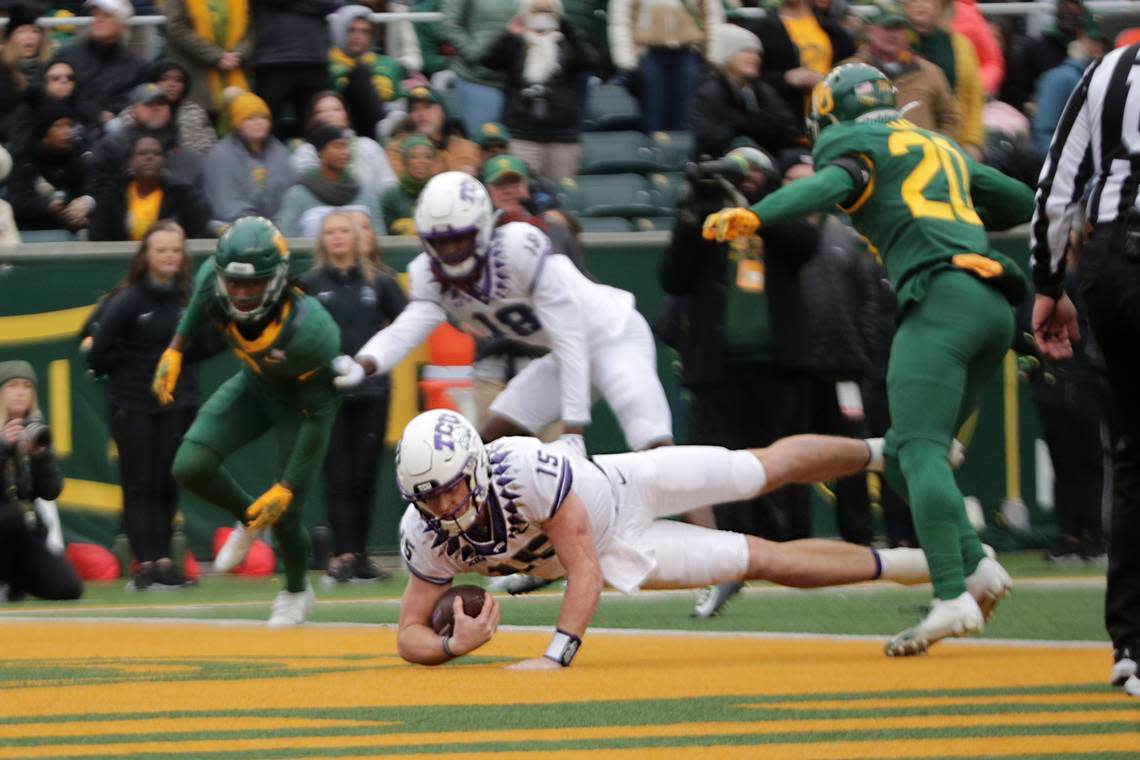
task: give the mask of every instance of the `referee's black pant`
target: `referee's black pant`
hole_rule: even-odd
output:
[[[1140,349],[1140,260],[1130,260],[1123,254],[1122,234],[1114,236],[1112,224],[1097,227],[1082,251],[1079,270],[1080,286],[1087,307],[1089,323],[1103,353],[1111,387],[1119,410],[1119,436],[1114,469],[1114,493],[1108,554],[1109,559],[1106,600],[1106,628],[1116,648],[1130,647],[1134,653],[1140,646]]]

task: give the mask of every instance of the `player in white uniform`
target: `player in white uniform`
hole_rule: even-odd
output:
[[[657,374],[655,344],[647,322],[635,309],[632,293],[588,280],[565,255],[555,254],[546,235],[534,225],[516,222],[494,229],[495,214],[485,187],[464,172],[448,172],[435,176],[424,188],[415,211],[415,224],[426,249],[409,264],[410,302],[395,321],[372,338],[355,357],[369,374],[387,372],[406,354],[421,343],[436,326],[448,320],[476,336],[502,335],[529,345],[551,349],[549,354],[532,362],[512,380],[490,407],[491,417],[482,428],[487,441],[505,435],[534,434],[561,419],[568,434],[579,434],[590,421],[591,389],[596,389],[616,415],[629,447],[636,450],[672,442],[671,414]]]
[[[867,441],[823,436],[794,436],[764,449],[736,451],[715,447],[684,446],[586,458],[562,440],[548,445],[529,437],[506,437],[484,446],[471,423],[454,412],[432,409],[409,422],[397,450],[397,479],[402,495],[411,502],[400,524],[400,546],[410,577],[401,602],[398,645],[401,656],[411,662],[434,665],[476,649],[492,637],[498,622],[498,606],[489,594],[478,617],[465,617],[457,600],[454,633],[441,639],[428,625],[435,605],[457,574],[471,572],[487,575],[522,573],[568,581],[555,635],[544,657],[516,664],[524,669],[568,665],[590,621],[605,582],[627,593],[646,587],[696,587],[729,580],[762,579],[794,587],[818,587],[881,579],[913,584],[928,580],[927,564],[920,549],[877,550],[833,540],[813,539],[777,543],[746,535],[661,519],[703,505],[751,499],[787,484],[818,482],[881,464],[881,439]],[[985,560],[967,583],[982,605],[992,609],[996,562]]]

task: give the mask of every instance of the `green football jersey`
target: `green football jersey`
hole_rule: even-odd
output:
[[[240,333],[236,324],[226,317],[216,295],[215,282],[216,271],[213,259],[208,259],[198,270],[193,294],[178,327],[178,333],[189,339],[196,330],[208,327],[204,322],[211,321],[221,330],[226,341],[254,378],[272,386],[297,382],[316,385],[327,385],[333,394],[331,362],[339,352],[340,328],[316,298],[288,287],[282,296],[284,303],[277,317],[255,339],[247,339]]]
[[[886,266],[891,281],[896,287],[915,271],[964,253],[988,255],[990,247],[985,229],[970,194],[974,161],[948,137],[920,128],[903,118],[889,122],[843,122],[824,129],[813,148],[813,162],[820,169],[843,157],[856,157],[869,166],[870,178],[842,208],[849,214],[857,231],[864,236]]]

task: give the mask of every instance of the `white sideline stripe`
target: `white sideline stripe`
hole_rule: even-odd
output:
[[[588,634],[633,637],[649,636],[679,638],[700,638],[819,641],[882,642],[890,634],[834,634],[756,631],[697,631],[590,627]],[[258,627],[274,631],[287,631],[291,629],[268,629],[263,620],[231,619],[101,617],[57,619],[46,619],[33,616],[5,617],[5,621],[66,624],[82,623],[168,625],[172,624],[226,627]],[[1086,649],[1111,648],[1109,641],[1013,639],[944,639],[940,644],[1009,647]],[[399,627],[393,623],[306,622],[303,627],[310,628],[338,629],[342,628],[393,629]],[[548,633],[551,626],[533,626],[501,625],[499,631]]]
[[[222,608],[235,608],[270,605],[271,599],[261,600],[201,602],[184,604],[170,603],[121,605],[55,606],[23,611],[19,614],[12,614],[0,609],[0,620],[29,618],[38,619],[37,615],[62,614],[72,615],[67,619],[83,619],[82,612],[109,612],[154,609],[205,611]],[[787,594],[834,594],[884,592],[929,587],[928,583],[906,586],[885,582],[868,582],[844,586],[813,589],[803,589],[770,585],[746,585],[739,593],[743,595]],[[1014,590],[1027,587],[1037,590],[1091,589],[1096,590],[1105,588],[1106,580],[1100,577],[1067,577],[1063,578],[1035,578],[1015,580]],[[681,595],[693,595],[694,589],[641,590],[630,595],[614,590],[603,591],[602,598],[615,598],[634,601],[665,598]],[[399,606],[400,598],[359,597],[342,599],[318,596],[317,601],[323,606],[358,605]],[[549,601],[559,598],[562,592],[561,588],[555,590],[534,592],[523,595],[511,596],[499,591],[497,597],[519,601]]]

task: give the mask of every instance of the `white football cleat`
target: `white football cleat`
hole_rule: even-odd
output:
[[[1137,663],[1133,658],[1129,647],[1125,647],[1114,651],[1114,663],[1110,681],[1112,686],[1118,687],[1124,685],[1127,681],[1135,676],[1138,671]]]
[[[968,592],[964,593],[952,600],[943,600],[935,599],[925,618],[916,625],[892,637],[885,646],[887,656],[910,656],[923,653],[938,641],[950,637],[961,637],[971,633],[981,633],[984,626],[983,614],[974,597]]]
[[[966,578],[966,585],[968,593],[974,598],[982,612],[985,622],[990,621],[999,602],[1012,591],[1013,584],[1011,576],[996,560],[988,556],[981,560],[973,573]]]
[[[284,590],[278,593],[273,602],[271,614],[267,624],[271,628],[291,627],[301,625],[305,620],[315,601],[315,594],[310,584],[306,583],[306,589],[301,592],[291,592]]]
[[[1130,696],[1140,698],[1140,676],[1134,674],[1124,683],[1124,692]]]
[[[213,568],[215,572],[228,572],[243,562],[253,543],[260,535],[262,531],[252,530],[239,521],[224,543],[214,559]]]
[[[741,581],[733,581],[718,584],[699,590],[697,594],[697,601],[690,617],[702,619],[707,619],[718,615],[728,601],[742,589],[745,584]]]

